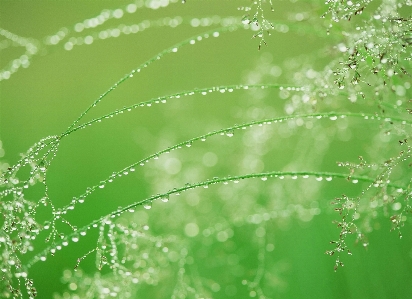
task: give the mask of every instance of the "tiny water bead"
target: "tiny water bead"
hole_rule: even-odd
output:
[[[75,243],[79,241],[79,234],[75,233],[77,234],[74,234],[71,238],[72,241],[75,242]]]
[[[152,208],[152,201],[148,201],[143,204],[144,209],[149,210]]]
[[[227,132],[225,133],[227,137],[233,137],[234,135],[234,131],[232,130],[227,130],[229,131],[225,131]]]
[[[160,198],[161,201],[164,202],[168,202],[169,200],[169,196],[167,193],[166,195],[162,195]]]

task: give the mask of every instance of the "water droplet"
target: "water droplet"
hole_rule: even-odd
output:
[[[234,131],[233,130],[230,130],[226,131],[226,136],[231,137],[235,136],[234,135]]]
[[[263,181],[267,181],[268,178],[265,176],[260,179]]]
[[[48,221],[47,220],[44,224],[43,228],[46,230],[50,228],[50,222]]]
[[[74,242],[78,242],[79,240],[79,236],[76,232],[76,234],[72,236],[71,240]]]
[[[143,207],[148,210],[152,208],[152,203],[153,202],[149,201],[145,203],[144,203]]]
[[[164,202],[168,202],[169,200],[169,195],[167,194],[165,195],[160,197],[161,201]]]
[[[251,22],[248,18],[244,18],[242,21],[243,24],[246,25],[251,23]]]

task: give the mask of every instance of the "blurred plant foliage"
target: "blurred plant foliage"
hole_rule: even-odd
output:
[[[142,31],[191,32],[178,43],[162,45],[162,50],[143,61],[138,56],[125,67],[134,68],[103,93],[62,133],[45,137],[29,148],[16,163],[1,162],[0,190],[1,230],[0,235],[1,298],[46,298],[46,290],[56,298],[256,298],[295,297],[292,285],[305,284],[298,274],[313,265],[332,270],[321,277],[343,289],[331,276],[338,277],[333,271],[363,252],[355,244],[368,248],[373,232],[388,227],[402,237],[402,227],[411,220],[412,171],[411,146],[412,119],[411,68],[412,21],[410,0],[356,1],[239,1],[237,10],[226,12],[233,16],[203,15],[195,7],[212,7],[220,2],[157,0],[137,1],[112,9],[105,9],[98,14],[40,39],[24,37],[0,27],[0,50],[23,53],[0,67],[0,84],[20,84],[18,75],[57,52],[67,55],[86,47],[99,49],[119,37],[136,44]],[[193,68],[183,53],[194,47],[212,49],[228,36],[239,40],[239,31],[254,48],[254,66],[244,65],[242,74],[225,73],[217,85],[191,86],[190,79],[177,71],[170,77],[170,88],[160,89],[163,94],[120,105],[112,97],[128,86],[135,92],[138,88],[157,89],[158,81],[138,80],[147,71],[166,72],[174,68]],[[134,139],[140,151],[130,145],[129,152],[137,152],[130,161],[118,160],[117,167],[108,171],[98,163],[87,167],[87,158],[72,157],[61,147],[76,143],[75,136],[116,138],[109,128],[120,120],[131,121],[130,115],[143,123],[134,126],[154,129],[152,135],[143,129],[137,129]],[[87,189],[83,189],[81,179],[70,191],[54,184],[54,176],[81,177],[82,172],[88,173]],[[242,64],[241,43],[226,53],[219,51],[223,62],[231,56]],[[45,272],[57,268],[60,274],[55,283],[40,287]],[[284,47],[276,38],[288,35],[299,43],[298,49]],[[189,16],[166,15],[170,5],[176,10],[193,9]],[[328,298],[348,298],[346,291],[325,290]],[[196,66],[201,70],[208,53],[196,55]],[[98,108],[107,102],[121,108],[101,112]],[[313,228],[308,239],[295,236],[298,231]],[[92,148],[91,157],[99,155],[87,141],[83,153]],[[141,20],[148,11],[157,18]],[[411,264],[410,256],[403,251],[405,263]],[[305,251],[323,253],[309,258]],[[411,240],[409,234],[394,246]],[[299,54],[289,57],[287,52],[297,50]],[[177,57],[175,65],[169,63],[170,57]],[[68,173],[77,164],[76,175]],[[298,267],[293,261],[295,256],[300,262]],[[147,120],[144,115],[155,110]],[[226,69],[235,68],[222,62]],[[151,52],[151,43],[144,46]],[[2,127],[3,135],[10,128]]]

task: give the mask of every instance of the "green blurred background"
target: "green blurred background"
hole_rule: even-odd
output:
[[[320,183],[273,182],[269,180],[195,190],[171,199],[168,204],[155,203],[150,211],[139,210],[132,220],[142,224],[149,224],[156,236],[176,235],[189,241],[189,251],[199,277],[204,277],[203,285],[212,298],[249,298],[251,293],[241,280],[253,280],[256,274],[261,239],[265,239],[266,248],[262,289],[269,298],[411,298],[412,269],[411,228],[407,225],[402,229],[403,237],[400,241],[396,232],[390,233],[390,221],[379,214],[373,221],[367,250],[349,240],[354,256],[341,256],[346,266],[333,273],[334,259],[324,254],[330,248],[329,241],[337,238],[339,231],[331,221],[339,219],[339,215],[331,210],[329,201],[343,193],[356,197],[361,187],[346,182]],[[122,18],[109,20],[102,28],[116,28],[122,24],[138,24],[142,21],[181,16],[183,23],[177,27],[148,28],[142,32],[104,40],[96,40],[90,45],[75,46],[71,51],[64,50],[64,42],[54,46],[42,46],[28,68],[19,70],[8,79],[0,82],[0,138],[6,153],[2,160],[13,166],[21,154],[42,137],[60,134],[100,95],[126,74],[160,52],[192,36],[218,27],[192,27],[189,22],[194,18],[232,16],[241,19],[243,12],[236,9],[242,5],[248,5],[250,1],[188,0],[186,4],[177,3],[155,10],[142,7],[132,14],[126,13]],[[213,177],[276,170],[337,171],[336,161],[356,160],[359,155],[369,157],[397,153],[388,148],[378,153],[368,148],[380,128],[354,121],[342,126],[350,137],[339,139],[339,128],[327,122],[318,122],[311,128],[296,128],[286,124],[264,131],[255,130],[250,133],[235,133],[234,138],[217,137],[157,160],[92,195],[86,203],[67,216],[68,220],[80,227],[116,209],[154,194]],[[57,155],[48,171],[49,196],[57,207],[65,205],[75,196],[117,171],[168,146],[211,131],[252,120],[284,115],[285,101],[276,90],[263,92],[239,91],[169,100],[168,103],[139,108],[72,134],[63,140]],[[120,86],[87,115],[87,121],[120,108],[156,97],[199,88],[252,82],[291,83],[286,67],[298,57],[312,57],[313,63],[323,66],[328,62],[328,57],[318,60],[317,51],[336,40],[309,28],[305,34],[297,30],[312,25],[304,23],[294,27],[291,18],[301,11],[322,11],[316,3],[275,2],[275,12],[267,11],[268,18],[290,25],[288,33],[273,32],[266,40],[268,44],[258,51],[259,39],[252,39],[254,31],[242,29],[184,47],[176,53],[167,55]],[[0,26],[15,34],[43,42],[45,38],[66,27],[75,37],[99,32],[99,27],[79,34],[72,31],[76,24],[97,15],[104,9],[125,8],[127,1],[6,1],[0,1]],[[91,236],[66,249],[45,262],[34,266],[31,273],[41,298],[51,298],[55,292],[64,293],[61,281],[63,269],[73,269],[77,258],[92,248],[97,241]],[[218,224],[229,225],[234,234],[229,243],[201,234],[191,239],[184,234],[187,223],[197,223],[200,231]],[[141,287],[135,298],[169,298],[172,287]],[[1,51],[0,69],[24,53],[24,48],[12,46]],[[277,211],[279,215],[263,224],[243,222],[238,226],[235,219]],[[298,207],[321,209],[319,213],[305,220],[298,216]],[[86,273],[93,273],[95,267],[91,256],[81,265]],[[280,67],[284,73],[268,76],[267,65]],[[341,111],[349,110],[341,100],[332,108]],[[35,201],[43,190],[39,188],[30,193]],[[258,227],[265,227],[264,238],[255,233]],[[46,219],[49,212],[46,208],[38,216]],[[39,250],[45,247],[43,242],[38,241]],[[159,284],[171,285],[167,279]]]

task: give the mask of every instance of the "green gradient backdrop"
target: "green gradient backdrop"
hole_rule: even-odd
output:
[[[33,60],[29,68],[20,70],[9,79],[0,83],[0,137],[7,154],[3,159],[11,165],[18,160],[19,155],[42,137],[61,133],[101,94],[127,73],[162,50],[205,30],[183,25],[175,29],[167,28],[150,29],[132,36],[122,36],[66,51],[61,47],[49,48]],[[76,133],[62,142],[60,150],[49,171],[48,178],[51,197],[57,206],[67,204],[72,197],[83,192],[87,186],[96,184],[113,172],[169,145],[210,131],[246,121],[237,117],[235,112],[248,102],[247,96],[234,93],[223,98],[207,98],[195,97],[148,108],[143,108]],[[345,267],[333,272],[333,259],[324,254],[328,247],[329,240],[336,238],[338,231],[331,222],[338,217],[333,213],[323,213],[308,223],[293,221],[283,229],[278,228],[271,231],[276,248],[268,259],[274,264],[282,283],[273,293],[279,298],[410,298],[412,281],[412,238],[410,225],[403,229],[404,239],[399,240],[396,233],[389,233],[389,220],[380,220],[380,227],[369,235],[370,246],[367,250],[353,245],[354,256],[345,258]],[[257,52],[258,40],[251,39],[253,32],[240,30],[234,33],[186,47],[154,64],[107,97],[102,105],[87,116],[88,120],[113,110],[158,96],[207,86],[236,84],[244,81],[261,56],[270,53],[274,64],[282,65],[289,58],[315,50],[323,46],[325,40],[313,34],[304,37],[293,32],[286,34],[275,33],[267,40],[269,45]],[[0,26],[20,36],[40,39],[66,26],[70,28],[77,22],[96,15],[104,8],[116,8],[125,1],[4,1],[0,2]],[[132,201],[150,196],[153,192],[151,176],[138,173],[104,192],[97,192],[89,204],[79,209],[75,219],[70,219],[79,226]],[[185,5],[175,4],[165,9],[153,10],[144,9],[132,15],[124,17],[123,23],[180,15],[188,18],[209,15],[243,15],[237,8],[242,1],[188,1]],[[50,298],[53,292],[62,290],[59,282],[63,268],[72,268],[76,260],[90,244],[87,240],[32,268],[40,298]],[[352,149],[336,146],[333,153],[326,157],[319,169],[326,165],[335,165],[338,156],[343,160],[356,158],[363,145],[353,144]],[[299,7],[285,1],[276,4],[276,11],[269,17],[285,19],[288,11],[297,11]],[[11,47],[1,52],[1,68],[23,52],[21,48]],[[220,267],[209,268],[199,259],[199,271],[207,277],[220,277]],[[264,163],[275,169],[282,166],[289,156],[287,147],[281,160]],[[283,115],[283,102],[279,99],[270,101],[276,115]],[[323,198],[329,199],[340,195],[343,191],[326,187]],[[256,253],[252,247],[250,257],[242,261],[252,269],[256,263]],[[167,298],[148,288],[141,298]],[[155,206],[150,212],[155,219],[168,211]],[[238,286],[237,298],[247,298],[246,287]],[[221,168],[215,175],[231,173],[230,164]],[[223,290],[215,294],[216,299],[228,297]],[[94,262],[84,262],[92,272]],[[238,233],[236,241],[242,244],[242,234]],[[320,204],[325,211],[328,204],[326,200]],[[177,228],[175,233],[183,235],[183,231]],[[210,147],[223,145],[211,142]],[[192,156],[196,159],[196,152],[193,148]],[[238,150],[231,148],[233,156]],[[284,146],[294,147],[294,142]]]

